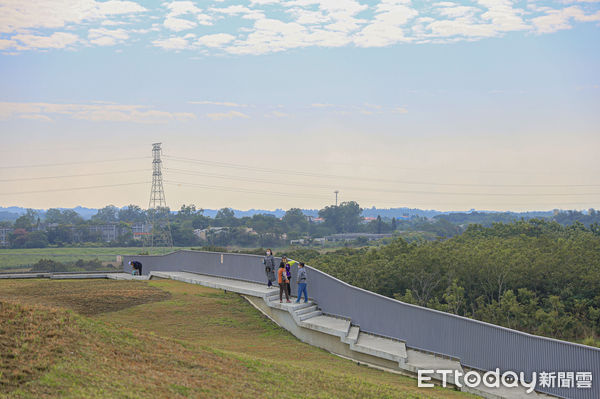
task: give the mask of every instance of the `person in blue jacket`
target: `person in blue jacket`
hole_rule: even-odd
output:
[[[303,262],[300,262],[299,264],[297,276],[298,290],[298,295],[296,303],[299,303],[303,293],[304,295],[304,300],[305,304],[308,300],[307,291],[307,276],[305,266]]]

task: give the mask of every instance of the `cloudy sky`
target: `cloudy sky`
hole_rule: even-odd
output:
[[[403,206],[449,210],[488,209],[492,210],[575,209],[600,208],[600,0],[497,0],[459,1],[361,0],[137,1],[54,0],[38,1],[0,0],[0,206],[55,207],[148,204],[151,175],[151,142],[163,142],[165,192],[171,208],[191,203],[207,208],[319,208],[334,201],[333,190],[340,190],[340,200],[357,200],[362,206],[395,207]]]

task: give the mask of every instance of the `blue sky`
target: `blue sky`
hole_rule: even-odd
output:
[[[58,0],[35,2],[0,0],[0,134],[3,142],[0,166],[1,204],[37,207],[148,203],[150,142],[164,142],[167,199],[173,208],[192,202],[205,207],[233,206],[238,208],[319,207],[329,203],[334,189],[339,189],[344,200],[356,199],[364,206],[410,206],[448,210],[472,209],[538,209],[599,207],[600,187],[597,150],[600,146],[600,1],[532,1],[489,0],[450,2],[373,1],[275,1],[158,2]]]

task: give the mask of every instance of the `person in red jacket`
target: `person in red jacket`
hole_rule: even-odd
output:
[[[285,291],[286,302],[288,303],[292,303],[290,302],[287,287],[288,283],[289,285],[289,280],[287,277],[285,267],[283,263],[279,266],[278,273],[278,281],[280,292],[279,290],[280,302],[281,304],[282,300],[283,294]]]

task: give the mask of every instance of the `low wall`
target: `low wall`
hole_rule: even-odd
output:
[[[540,337],[447,313],[408,304],[352,286],[316,269],[307,266],[308,286],[309,297],[315,300],[324,313],[351,318],[353,324],[359,325],[362,331],[373,333],[405,341],[408,347],[458,358],[464,366],[481,370],[494,370],[524,372],[528,381],[532,372],[591,372],[594,379],[600,378],[600,349],[558,340]],[[186,250],[160,256],[123,256],[126,272],[132,272],[127,262],[134,259],[143,262],[143,275],[153,271],[187,271],[260,283],[267,282],[261,256],[252,255],[190,251]],[[538,391],[565,398],[586,399],[600,399],[600,380],[595,380],[590,389],[540,387],[538,380]],[[292,268],[292,294],[296,293],[296,264]]]

